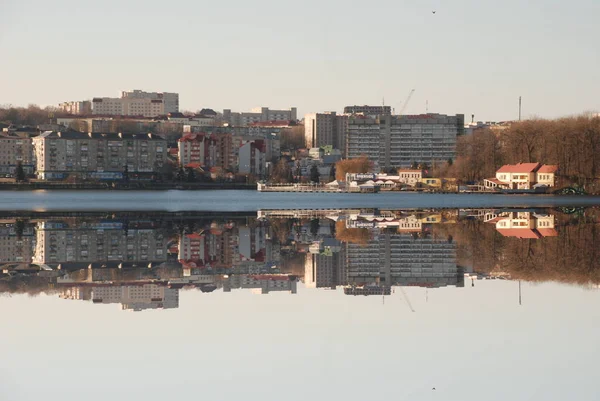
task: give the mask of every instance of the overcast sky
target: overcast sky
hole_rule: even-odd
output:
[[[297,3],[268,0],[241,1],[143,0],[109,0],[86,2],[71,0],[0,0],[0,104],[26,104],[57,105],[60,101],[87,99],[96,96],[115,96],[123,89],[179,92],[181,108],[195,110],[204,107],[242,111],[259,106],[275,108],[299,107],[299,113],[342,109],[347,104],[388,104],[398,110],[411,89],[417,89],[406,113],[423,113],[428,99],[430,112],[474,114],[478,120],[501,120],[517,118],[519,95],[523,96],[523,115],[553,117],[600,110],[600,53],[598,49],[600,6],[599,0],[552,1],[548,0],[507,0],[501,1],[475,0],[374,0],[369,2],[306,0]]]

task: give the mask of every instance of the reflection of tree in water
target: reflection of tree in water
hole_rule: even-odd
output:
[[[512,237],[504,237],[496,231],[494,225],[475,220],[464,220],[455,225],[446,225],[435,228],[452,235],[458,246],[458,260],[460,264],[473,264],[475,270],[483,273],[498,271],[509,273],[513,279],[532,281],[553,281],[585,285],[591,283],[600,284],[600,228],[596,211],[587,210],[584,216],[580,217],[556,214],[556,227],[559,235],[555,237],[544,237],[537,239],[523,239]]]

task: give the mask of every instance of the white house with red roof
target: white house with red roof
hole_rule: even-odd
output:
[[[496,173],[496,177],[490,178],[484,180],[484,186],[488,189],[493,189],[497,188],[506,189],[518,189],[527,190],[542,186],[551,187],[555,187],[555,176],[559,166],[553,165],[544,165],[540,163],[520,163],[513,165],[503,165]]]

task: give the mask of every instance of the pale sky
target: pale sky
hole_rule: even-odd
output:
[[[518,306],[518,282],[492,281],[476,283],[475,287],[430,289],[427,301],[424,288],[405,288],[415,312],[411,312],[399,291],[385,298],[344,296],[341,290],[308,290],[299,285],[298,295],[278,293],[256,295],[244,290],[204,294],[198,291],[181,291],[179,309],[135,312],[120,310],[120,306],[59,299],[57,295],[0,297],[2,356],[0,360],[0,399],[13,401],[130,400],[301,400],[335,400],[358,401],[383,399],[415,401],[598,400],[600,291],[556,284],[523,285],[523,306]]]
[[[600,110],[600,53],[598,49],[600,6],[599,0],[510,0],[500,1],[478,0],[375,0],[367,2],[307,0],[297,3],[268,0],[193,1],[189,0],[108,0],[89,2],[70,0],[0,0],[0,104],[28,105],[56,105],[62,101],[89,99],[95,96],[115,96],[124,89],[179,92],[181,108],[194,110],[204,107],[245,111],[258,106],[277,108],[298,107],[300,116],[312,111],[341,110],[347,104],[381,104],[382,100],[398,110],[411,89],[417,89],[406,113],[423,113],[428,99],[430,112],[475,114],[476,120],[501,120],[517,118],[519,95],[523,96],[523,115],[553,117]]]

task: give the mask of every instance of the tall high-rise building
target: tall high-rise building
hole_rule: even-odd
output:
[[[346,149],[348,159],[365,155],[381,169],[395,167],[410,167],[414,162],[431,164],[436,161],[445,162],[455,158],[457,136],[464,133],[464,115],[451,116],[436,114],[423,114],[425,115],[377,116],[354,115],[349,117]]]
[[[348,124],[348,116],[344,115],[337,115],[336,112],[328,112],[324,113],[314,113],[306,114],[304,119],[305,127],[305,140],[308,148],[315,148],[329,145],[336,149],[341,150],[343,155],[345,154],[346,144],[346,135]]]

